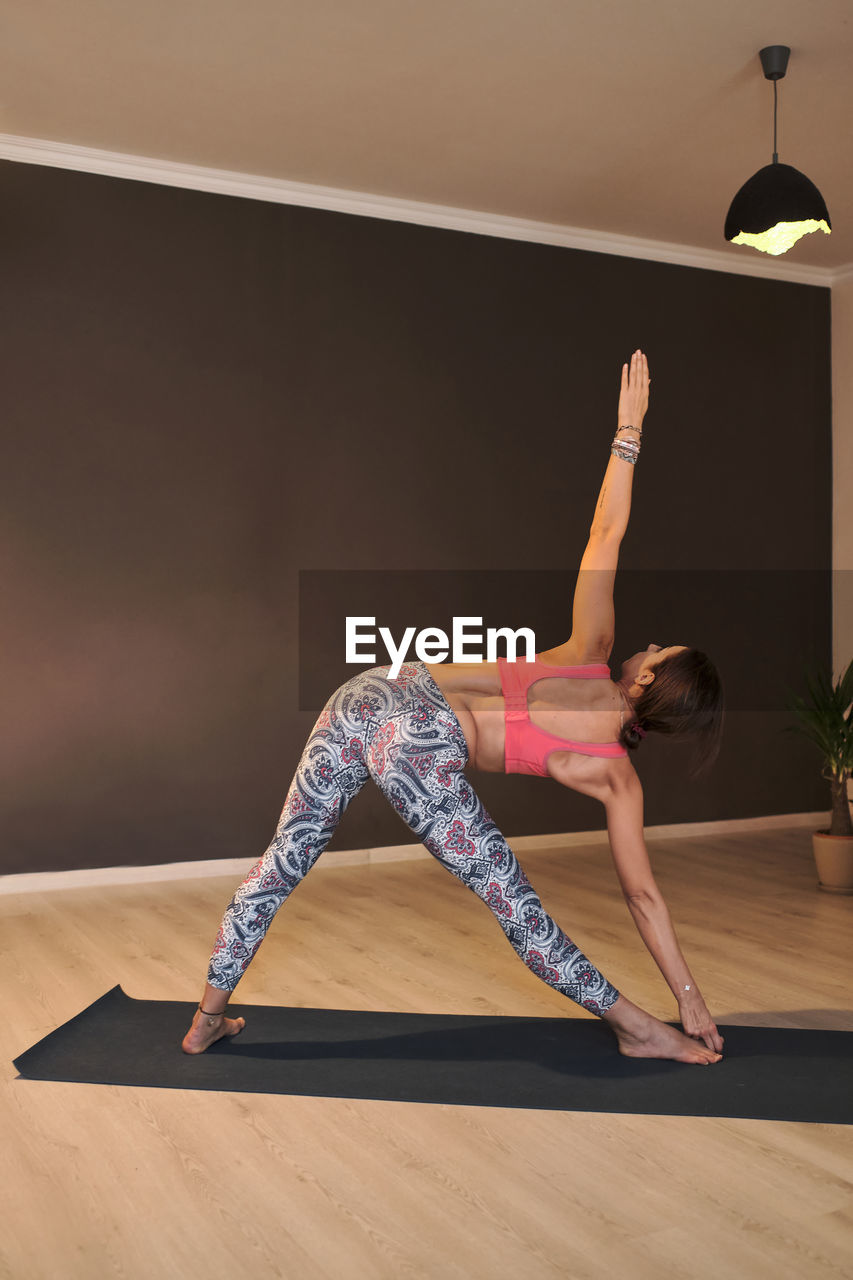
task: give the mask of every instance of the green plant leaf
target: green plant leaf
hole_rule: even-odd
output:
[[[803,677],[808,699],[786,687],[786,707],[797,722],[785,728],[802,734],[819,749],[823,757],[823,777],[829,769],[832,778],[844,781],[853,768],[853,659],[837,683],[833,684],[831,672],[823,662],[811,661],[805,668]]]

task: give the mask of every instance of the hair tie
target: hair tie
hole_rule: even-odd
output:
[[[635,722],[630,725],[631,729],[636,732],[642,737],[646,736],[647,731],[641,727],[639,722]]]

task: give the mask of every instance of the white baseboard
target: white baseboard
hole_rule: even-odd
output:
[[[113,885],[126,885],[212,877],[243,878],[256,859],[238,858],[136,866],[123,866],[14,874],[0,877],[0,894],[16,894]],[[763,816],[751,818],[674,824],[645,827],[644,833],[647,840],[741,833],[793,827],[819,828],[828,825],[831,815],[828,811]],[[422,844],[412,842],[407,844],[330,852],[317,861],[316,868],[328,870],[355,865],[376,864],[432,857]],[[607,830],[598,830],[512,837],[509,844],[519,853],[545,849],[577,847],[608,843]]]

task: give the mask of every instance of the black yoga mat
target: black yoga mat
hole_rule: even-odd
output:
[[[724,1026],[725,1056],[720,1063],[702,1066],[620,1056],[613,1033],[601,1020],[395,1013],[232,1004],[228,1014],[247,1018],[246,1028],[234,1039],[223,1038],[201,1056],[184,1055],[179,1047],[196,1006],[190,1003],[132,999],[118,986],[14,1060],[22,1077],[77,1082],[540,1109],[752,1118],[833,1123],[853,1123],[853,1032]]]

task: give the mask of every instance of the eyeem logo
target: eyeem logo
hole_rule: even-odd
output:
[[[387,627],[378,627],[378,633],[391,659],[389,678],[396,678],[414,640],[415,657],[420,661],[437,663],[445,660],[452,650],[452,662],[494,662],[497,658],[497,642],[500,637],[506,639],[507,657],[508,661],[516,661],[516,649],[519,637],[524,638],[526,660],[535,660],[535,635],[531,629],[487,628],[485,633],[486,653],[485,660],[482,654],[483,634],[481,617],[453,616],[452,639],[440,628],[427,628],[416,632],[416,627],[407,627],[399,646]],[[375,627],[376,617],[347,616],[346,621],[346,663],[376,662],[376,632],[362,629]],[[372,646],[372,652],[359,652],[360,646]],[[479,652],[473,652],[465,646],[479,645]],[[467,630],[479,626],[479,631]]]

